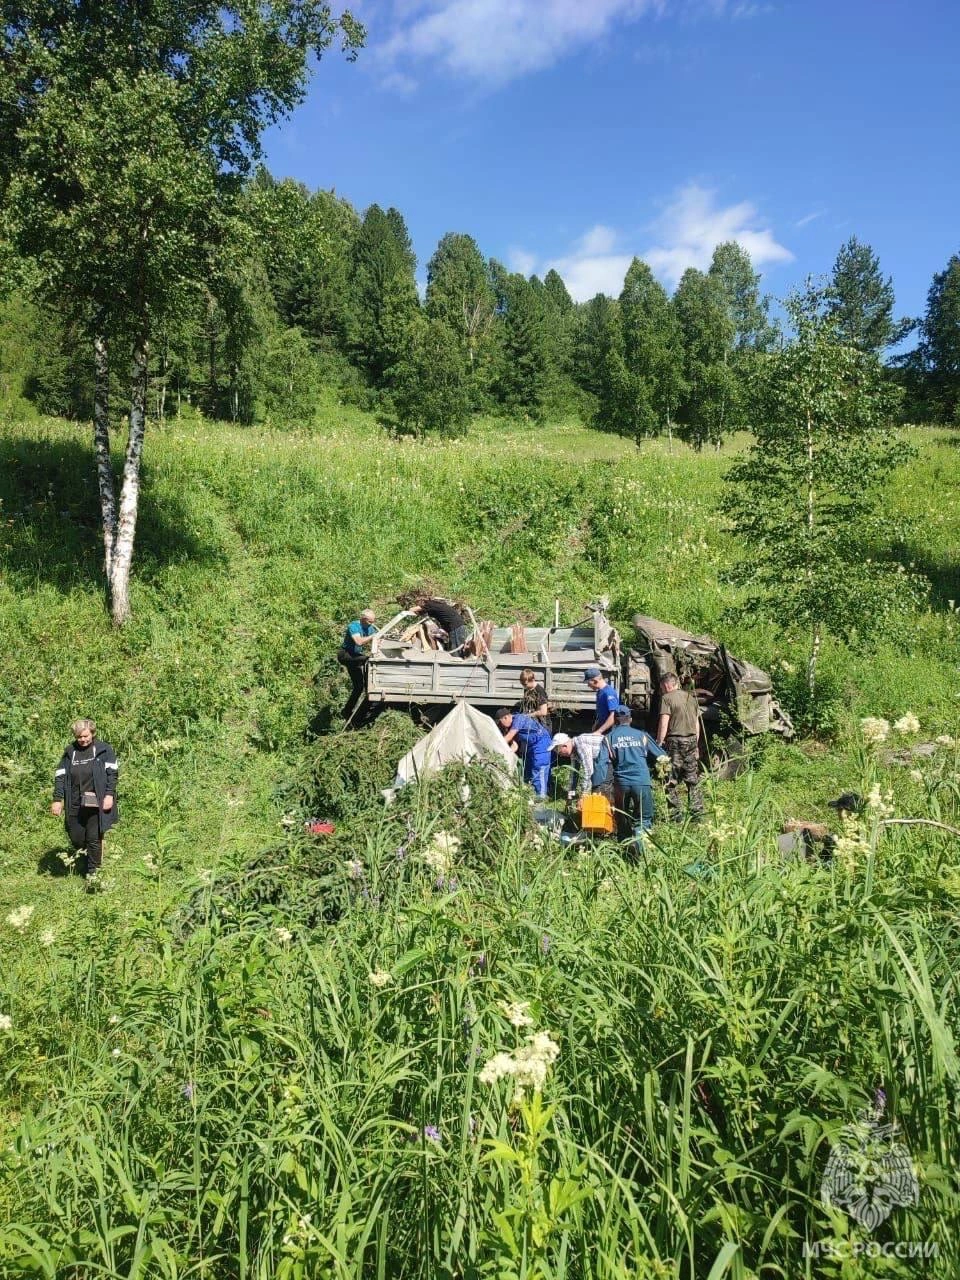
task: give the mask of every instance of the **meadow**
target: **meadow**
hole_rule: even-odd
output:
[[[360,412],[328,402],[314,429],[281,431],[177,419],[148,432],[131,625],[112,630],[100,588],[95,482],[87,430],[56,420],[0,423],[0,673],[5,694],[0,765],[0,1276],[309,1280],[313,1277],[642,1277],[955,1276],[959,1264],[957,984],[960,845],[947,828],[960,826],[960,509],[960,431],[910,429],[914,449],[887,494],[885,555],[930,578],[927,606],[895,622],[873,650],[825,646],[819,704],[809,707],[803,688],[804,641],[746,617],[721,576],[736,551],[715,512],[724,470],[743,439],[702,455],[661,440],[636,445],[565,422],[530,428],[482,421],[465,442],[392,441]],[[757,742],[739,779],[708,784],[709,822],[698,828],[661,826],[639,860],[627,863],[613,844],[577,852],[541,840],[522,796],[498,793],[480,771],[442,779],[384,809],[378,791],[419,731],[408,716],[387,712],[365,730],[345,734],[336,712],[347,692],[334,655],[343,624],[369,602],[386,617],[396,593],[424,576],[501,622],[581,617],[585,601],[604,592],[623,631],[635,610],[709,632],[769,670],[802,731],[793,743]],[[104,892],[91,897],[65,864],[62,825],[48,815],[52,771],[74,717],[92,715],[121,758],[121,821],[107,846]],[[920,1190],[871,1232],[819,1194],[832,1144],[882,1093]],[[774,839],[785,816],[835,821],[825,801],[851,787],[874,799],[828,863],[784,862]],[[862,717],[920,722],[870,743]],[[303,823],[318,816],[335,820],[334,836],[311,837]]]

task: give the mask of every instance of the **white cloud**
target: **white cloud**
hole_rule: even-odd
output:
[[[674,287],[687,267],[707,268],[717,243],[734,240],[748,252],[755,268],[792,260],[793,254],[777,241],[771,229],[765,227],[754,205],[746,201],[723,207],[717,205],[715,193],[692,183],[685,185],[652,226],[657,242],[645,249],[625,243],[626,238],[605,224],[598,224],[587,230],[566,254],[540,264],[541,275],[552,268],[560,274],[575,301],[586,301],[600,291],[614,297],[621,292],[625,275],[634,256],[642,257],[667,284]],[[523,250],[524,275],[537,268],[537,258]]]
[[[448,0],[404,0],[393,8],[398,27],[379,49],[379,57],[389,62],[416,60],[438,62],[446,72],[487,83],[502,84],[521,75],[547,67],[573,49],[590,43],[606,35],[616,23],[666,11],[668,0]]]
[[[707,268],[716,244],[733,240],[748,252],[755,268],[792,260],[794,254],[776,240],[772,231],[763,225],[755,205],[746,201],[724,207],[717,206],[716,193],[695,183],[688,183],[654,223],[657,242],[640,254],[657,273],[674,285],[688,267]]]
[[[586,301],[601,292],[614,296],[621,292],[625,274],[633,255],[623,251],[617,252],[617,233],[605,224],[597,224],[584,233],[568,254],[544,264],[544,274],[551,269],[556,270],[562,277],[574,301]]]
[[[825,214],[826,210],[821,209],[809,213],[797,220],[793,225],[797,228],[802,228]]]
[[[507,261],[511,270],[528,277],[534,272],[537,262],[537,256],[519,247],[511,247],[507,254]]]

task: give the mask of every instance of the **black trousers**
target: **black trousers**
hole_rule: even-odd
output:
[[[366,666],[369,659],[365,656],[360,657],[345,657],[342,661],[351,681],[351,692],[342,710],[341,714],[345,721],[350,721],[366,692]]]
[[[81,807],[78,813],[72,815],[68,813],[66,819],[66,829],[74,849],[85,849],[87,854],[87,874],[93,874],[100,870],[102,862],[102,837],[100,831],[100,817],[99,810],[95,808]]]

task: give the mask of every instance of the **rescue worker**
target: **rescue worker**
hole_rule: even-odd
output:
[[[568,802],[591,792],[593,774],[597,757],[604,739],[602,734],[588,733],[581,734],[572,738],[564,733],[558,733],[553,736],[551,749],[562,759],[570,762],[572,770],[567,796]]]
[[[595,790],[603,785],[612,766],[614,789],[614,805],[617,812],[618,835],[623,839],[651,828],[654,816],[653,793],[648,761],[652,759],[668,759],[667,754],[648,733],[631,726],[632,713],[629,707],[619,705],[614,713],[615,726],[602,742],[591,782]]]
[[[614,727],[614,711],[619,704],[619,696],[616,690],[607,680],[598,666],[588,666],[584,673],[584,681],[596,694],[596,706],[595,721],[590,732],[606,734]]]
[[[378,629],[375,625],[375,612],[367,607],[360,613],[359,618],[348,623],[341,646],[337,652],[337,661],[346,668],[351,682],[351,692],[341,712],[345,721],[350,722],[366,690],[366,667],[369,660],[369,646]]]
[[[522,713],[515,713],[506,708],[499,708],[495,714],[495,718],[504,734],[504,740],[519,755],[522,762],[524,780],[532,785],[535,795],[544,799],[548,794],[551,759],[551,739],[538,721]]]
[[[682,821],[683,811],[678,785],[682,780],[686,785],[691,819],[697,823],[703,818],[704,802],[699,779],[699,758],[698,747],[699,725],[699,706],[695,694],[680,688],[677,676],[667,672],[661,679],[661,695],[657,739],[670,757],[671,769],[666,785],[666,794],[672,821]]]

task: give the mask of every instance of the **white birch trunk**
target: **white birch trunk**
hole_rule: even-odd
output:
[[[93,422],[94,432],[94,447],[100,500],[102,529],[104,548],[104,564],[107,583],[111,580],[116,528],[116,505],[115,484],[110,451],[109,420],[109,358],[107,340],[101,332],[94,337],[94,369],[95,373]]]
[[[128,440],[124,466],[110,586],[113,622],[118,626],[127,621],[130,615],[129,588],[139,496],[141,460],[145,428],[148,361],[149,344],[145,336],[137,340],[133,354],[131,400]]]

